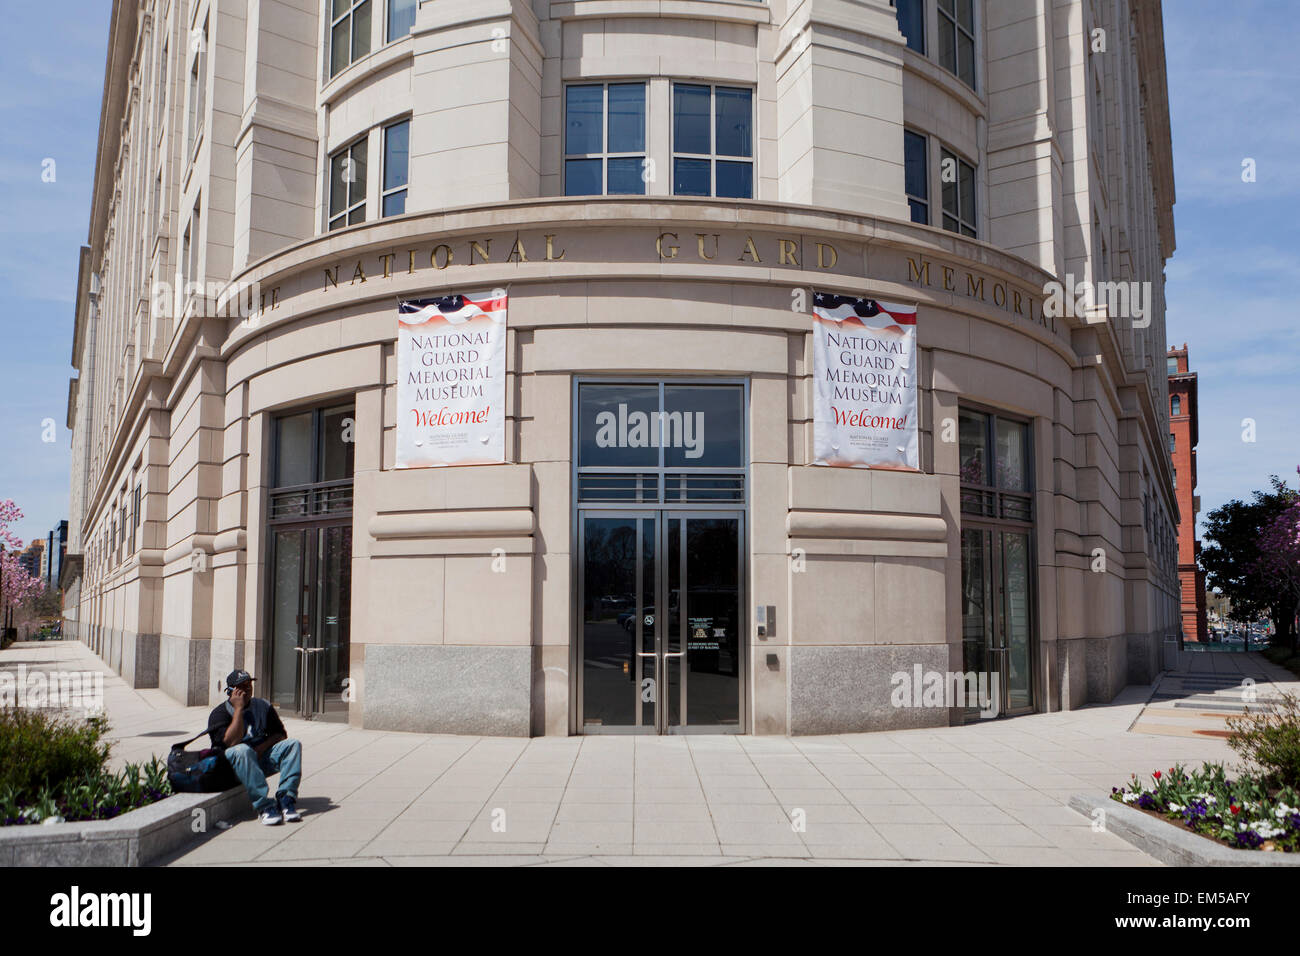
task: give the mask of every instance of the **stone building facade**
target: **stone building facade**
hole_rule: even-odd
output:
[[[68,419],[74,434],[69,552],[82,572],[68,626],[130,681],[196,705],[220,699],[222,675],[242,665],[283,708],[373,728],[520,735],[695,730],[779,734],[945,725],[973,715],[952,698],[901,700],[908,679],[982,674],[1002,716],[1110,700],[1127,682],[1149,680],[1179,622],[1175,500],[1170,466],[1163,267],[1174,249],[1172,169],[1160,2],[1138,0],[114,0],[89,238],[81,258]],[[508,293],[504,463],[437,469],[395,468],[398,300],[500,289]],[[917,304],[919,471],[813,466],[811,294],[817,290]],[[703,472],[663,454],[631,465],[584,444],[593,408],[700,408],[718,455]]]

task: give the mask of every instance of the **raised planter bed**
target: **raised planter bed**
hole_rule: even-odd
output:
[[[219,821],[227,821],[252,814],[245,788],[241,786],[221,793],[201,794],[177,794],[109,820],[102,820],[0,828],[0,866],[90,866],[129,867],[144,866],[200,837],[204,831],[195,832],[196,809],[203,811],[205,831],[210,831]]]
[[[1090,818],[1098,807],[1104,811],[1105,831],[1115,835],[1164,863],[1180,866],[1271,866],[1293,867],[1300,866],[1300,854],[1232,848],[1171,822],[1105,797],[1077,794],[1070,799],[1070,807]]]

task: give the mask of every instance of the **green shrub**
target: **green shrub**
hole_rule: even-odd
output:
[[[104,773],[111,747],[107,739],[108,725],[103,719],[76,720],[21,708],[0,708],[0,793],[19,803],[35,802],[43,789],[57,787],[68,781],[85,778],[96,778]]]
[[[1231,733],[1228,740],[1229,746],[1249,763],[1260,769],[1266,776],[1267,783],[1275,787],[1300,788],[1300,697],[1282,691],[1279,703],[1270,709],[1248,709],[1244,716],[1228,718],[1227,725]]]

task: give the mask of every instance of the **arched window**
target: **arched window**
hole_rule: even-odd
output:
[[[1171,416],[1177,416],[1181,415],[1181,399],[1178,395],[1171,398]]]

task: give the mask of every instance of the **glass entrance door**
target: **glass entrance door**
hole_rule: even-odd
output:
[[[678,733],[686,731],[737,732],[741,729],[743,657],[742,628],[743,532],[741,513],[584,511],[579,514],[580,559],[580,704],[584,732]]]
[[[1029,532],[965,527],[962,532],[962,626],[964,671],[977,674],[980,693],[991,695],[992,701],[966,700],[967,717],[1020,713],[1033,709],[1032,676],[1032,606],[1030,540]]]
[[[351,524],[274,529],[271,545],[272,587],[270,614],[270,691],[273,704],[306,717],[346,722],[348,711],[347,684],[349,665],[351,537]]]

